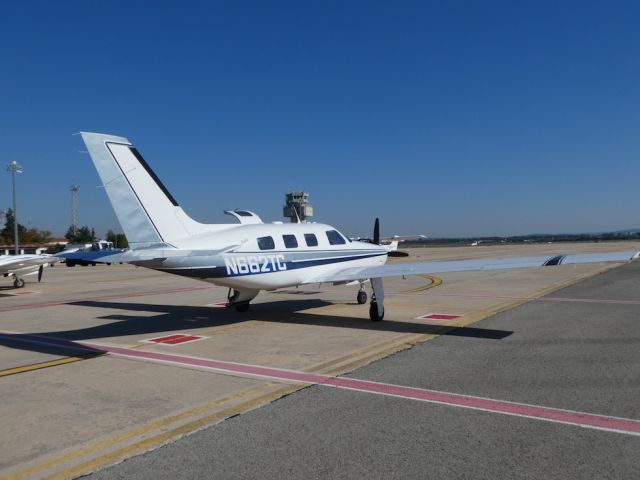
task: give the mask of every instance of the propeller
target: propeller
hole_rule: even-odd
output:
[[[380,225],[379,218],[375,219],[374,227],[372,243],[380,246]],[[389,257],[406,257],[410,255],[406,252],[395,250],[391,250],[387,253]]]
[[[391,257],[408,257],[409,255],[409,253],[402,251],[397,250],[393,250],[388,252],[388,256]]]
[[[374,226],[373,239],[372,243],[377,244],[375,245],[380,245],[380,233],[379,218],[376,218],[375,221]]]
[[[38,282],[40,282],[43,274],[44,268],[44,264],[42,264],[39,266],[38,273]]]

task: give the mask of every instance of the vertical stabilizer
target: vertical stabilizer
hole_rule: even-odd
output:
[[[141,248],[162,243],[174,244],[178,241],[194,235],[219,230],[222,226],[202,224],[193,220],[185,213],[132,144],[125,138],[102,134],[80,132],[119,221],[132,249]]]

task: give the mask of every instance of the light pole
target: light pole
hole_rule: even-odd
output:
[[[12,173],[13,199],[14,228],[14,250],[16,256],[19,252],[18,225],[17,217],[16,198],[16,173],[22,173],[22,166],[20,165],[14,160],[7,165],[7,170]]]

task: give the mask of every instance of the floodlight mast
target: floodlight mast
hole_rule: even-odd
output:
[[[22,166],[20,165],[14,160],[7,165],[7,170],[12,173],[13,200],[14,227],[14,251],[15,255],[19,255],[18,221],[17,218],[16,193],[16,173],[22,173]]]

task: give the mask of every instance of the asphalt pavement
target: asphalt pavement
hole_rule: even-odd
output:
[[[93,474],[94,479],[231,478],[384,478],[640,479],[640,436],[589,429],[578,426],[320,386],[315,385],[154,450]],[[462,335],[444,335],[358,369],[348,375],[354,378],[631,419],[640,419],[640,263],[636,262],[607,272],[477,323],[473,327],[513,332],[500,338]]]

